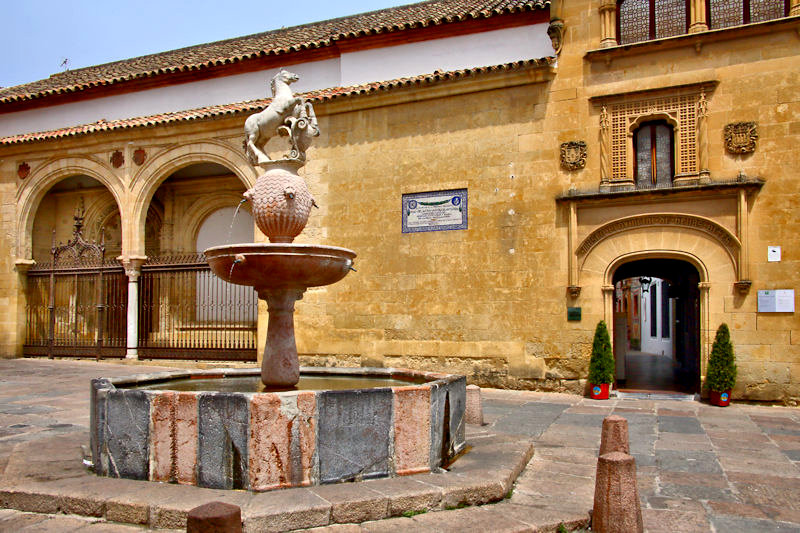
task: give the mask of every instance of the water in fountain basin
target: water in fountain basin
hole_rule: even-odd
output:
[[[300,380],[295,389],[281,389],[267,388],[261,381],[260,376],[237,376],[179,379],[151,383],[146,385],[138,384],[134,387],[139,389],[156,390],[191,391],[197,392],[206,391],[229,392],[273,392],[289,390],[342,390],[408,386],[414,384],[425,383],[424,379],[417,380],[392,378],[380,376],[301,375]]]

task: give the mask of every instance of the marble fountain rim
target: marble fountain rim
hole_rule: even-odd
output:
[[[213,246],[203,251],[207,258],[244,253],[262,253],[266,255],[278,255],[282,254],[289,255],[332,255],[349,259],[354,259],[358,255],[353,251],[346,248],[334,246],[304,243],[236,243],[232,244]],[[319,253],[321,252],[329,252],[329,254]]]
[[[316,367],[300,366],[300,374],[335,375],[393,378],[393,377],[424,378],[429,380],[422,383],[409,382],[408,385],[377,387],[354,388],[344,390],[370,390],[378,388],[391,388],[422,387],[449,383],[462,379],[463,375],[389,367]],[[113,377],[102,377],[97,379],[104,380],[115,387],[121,386],[128,390],[140,390],[132,386],[159,381],[176,380],[200,376],[213,378],[218,377],[260,377],[261,373],[260,369],[250,368],[210,368],[212,369],[173,370],[151,373],[144,373]],[[224,394],[238,394],[249,396],[273,394],[282,395],[290,395],[309,391],[295,390],[285,390],[283,391],[246,392],[224,392]],[[189,394],[206,394],[223,393],[216,391],[178,391],[170,389],[140,389],[149,394],[177,392]]]
[[[134,387],[159,381],[197,377],[256,377],[260,371],[248,368],[182,369],[91,380],[91,435],[92,462],[96,475],[193,485],[209,488],[260,491],[439,471],[441,466],[465,449],[465,426],[466,378],[462,375],[397,368],[349,367],[301,367],[306,375],[382,376],[400,378],[404,376],[430,381],[365,388],[255,392],[147,390]]]

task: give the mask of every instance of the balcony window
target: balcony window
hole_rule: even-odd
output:
[[[625,44],[679,35],[687,32],[689,21],[689,0],[623,0],[618,3],[618,18],[617,39],[619,44]]]
[[[788,16],[789,12],[789,0],[706,0],[706,9],[709,14],[709,29],[718,29],[770,20]]]
[[[788,16],[790,11],[790,0],[617,0],[616,30],[617,44],[622,45],[686,34],[690,25],[691,2],[705,2],[708,21],[698,21],[707,24],[709,29],[719,29],[776,19]]]
[[[653,121],[644,123],[634,132],[635,163],[635,179],[637,188],[670,187],[674,174],[674,144],[673,129],[666,121]]]

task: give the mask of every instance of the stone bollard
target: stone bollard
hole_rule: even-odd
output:
[[[242,533],[242,528],[241,511],[238,506],[222,502],[215,501],[193,508],[188,512],[186,533]]]
[[[612,452],[616,452],[629,453],[628,425],[626,419],[617,415],[611,415],[603,419],[599,456]]]
[[[598,457],[592,521],[592,531],[600,533],[638,533],[643,532],[643,523],[640,503],[637,486],[635,461],[633,457],[625,453],[619,452],[611,452]]]
[[[466,390],[466,399],[465,422],[469,424],[483,425],[483,418],[481,394],[480,386],[474,385],[467,385]]]

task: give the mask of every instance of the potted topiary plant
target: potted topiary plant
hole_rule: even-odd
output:
[[[597,325],[594,336],[591,355],[589,366],[589,374],[588,378],[590,389],[590,395],[592,399],[608,399],[609,395],[609,388],[614,379],[615,367],[611,346],[609,333],[605,321],[600,321]]]
[[[724,323],[719,326],[712,348],[706,379],[706,386],[709,390],[709,397],[711,405],[724,406],[729,405],[731,390],[735,386],[737,371],[733,346],[730,337],[729,327]]]

